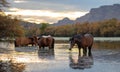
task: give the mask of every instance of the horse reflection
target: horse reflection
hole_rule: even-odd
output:
[[[40,59],[44,59],[53,60],[54,58],[54,49],[45,50],[41,49],[39,50],[38,51],[38,56]]]
[[[69,66],[73,69],[82,69],[91,68],[93,64],[93,57],[91,56],[80,56],[79,54],[77,58],[73,57],[73,54],[70,53],[69,56],[70,63]]]

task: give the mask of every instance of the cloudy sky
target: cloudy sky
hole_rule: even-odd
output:
[[[67,17],[71,19],[71,20],[75,20],[78,17],[80,17],[84,15],[89,12],[91,8],[95,8],[99,7],[103,5],[107,5],[120,4],[120,0],[6,0],[10,3],[10,7],[7,11],[6,9],[6,14],[19,15],[22,17],[20,18],[26,21],[38,23],[46,22],[47,23],[54,23],[58,21],[59,20],[64,19],[62,18]]]

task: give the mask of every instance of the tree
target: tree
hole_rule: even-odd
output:
[[[18,36],[23,36],[24,34],[24,28],[20,25],[20,21],[16,18],[14,18],[12,19],[11,17],[7,16],[1,16],[0,14],[0,38],[6,37],[4,38],[8,37],[12,38]]]
[[[54,36],[56,31],[56,28],[58,27],[50,26],[45,29],[45,33],[46,35],[50,35]]]
[[[5,0],[0,0],[0,8],[3,7],[10,7],[8,5],[9,3]]]
[[[33,27],[32,27],[28,29],[25,29],[25,35],[31,37],[29,36],[38,35],[40,34],[40,32],[39,28]]]
[[[48,23],[41,23],[41,25],[40,30],[43,35],[45,30],[49,25]]]
[[[5,14],[2,10],[3,7],[10,7],[8,5],[10,4],[5,0],[0,0],[0,15],[6,16],[5,15]]]

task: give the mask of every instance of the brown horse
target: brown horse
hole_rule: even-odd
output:
[[[49,47],[49,49],[54,49],[54,41],[55,41],[53,37],[49,36],[45,36],[47,37],[43,36],[39,38],[38,41],[39,48],[44,47],[42,48],[47,47]]]
[[[81,54],[80,51],[81,48],[83,48],[83,54],[86,55],[87,55],[87,47],[88,49],[88,55],[91,56],[91,50],[93,43],[93,36],[90,34],[77,34],[79,35],[74,35],[74,36],[70,38],[70,49],[68,50],[71,50],[76,43],[77,45],[79,50],[79,54]]]
[[[16,47],[21,46],[26,46],[30,44],[32,44],[32,46],[35,45],[39,44],[38,43],[37,37],[35,36],[31,37],[17,37],[15,40],[15,45]]]

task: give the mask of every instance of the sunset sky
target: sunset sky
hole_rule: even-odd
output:
[[[59,20],[64,19],[62,18],[67,17],[71,19],[71,20],[75,20],[78,17],[80,17],[84,15],[89,12],[91,8],[97,8],[103,5],[107,5],[120,4],[120,0],[7,0],[10,4],[10,8],[4,10],[7,11],[4,13],[9,14],[16,15],[20,15],[23,20],[31,22],[40,23],[46,22],[47,23],[54,23],[58,21]]]

